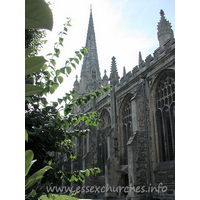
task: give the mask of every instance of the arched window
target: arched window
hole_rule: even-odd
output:
[[[99,167],[102,171],[102,175],[105,175],[105,164],[108,157],[108,148],[107,139],[107,135],[109,132],[111,128],[111,124],[110,115],[108,111],[106,110],[104,110],[101,115],[100,118],[102,121],[100,124],[100,128],[97,140],[98,150],[98,162]]]
[[[131,110],[131,105],[130,98],[129,98],[124,105],[122,109],[122,115],[123,131],[123,137],[124,145],[123,143],[124,149],[124,163],[122,164],[127,165],[128,163],[128,158],[127,143],[132,133],[132,127]]]
[[[160,161],[168,161],[173,160],[175,159],[174,155],[175,155],[174,151],[175,143],[175,80],[174,73],[170,72],[166,72],[160,79],[157,85],[156,90],[156,120],[158,137],[159,147],[159,151]]]

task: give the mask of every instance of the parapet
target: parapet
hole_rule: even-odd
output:
[[[120,80],[120,83],[115,86],[115,91],[117,91],[124,87],[125,85],[134,79],[137,79],[134,81],[137,81],[141,74],[144,74],[147,69],[151,67],[159,60],[165,56],[169,53],[174,49],[175,49],[175,40],[174,38],[170,38],[164,43],[163,48],[159,47],[154,51],[153,56],[150,53],[145,59],[145,61],[142,60],[139,64],[139,66],[136,65],[133,69],[134,70],[130,71],[123,76]]]

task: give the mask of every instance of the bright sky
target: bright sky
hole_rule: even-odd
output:
[[[70,1],[62,0],[55,0],[51,6],[54,20],[53,32],[48,32],[47,38],[49,42],[45,45],[41,53],[44,55],[53,51],[54,43],[58,41],[58,33],[63,29],[63,25],[66,21],[66,17],[70,17],[72,26],[68,28],[68,35],[65,36],[64,41],[64,47],[60,47],[61,53],[60,58],[56,60],[57,64],[57,68],[63,67],[66,60],[75,55],[74,52],[85,46],[90,12],[90,4],[92,4],[92,9],[96,40],[98,57],[101,75],[103,77],[105,68],[107,71],[108,78],[110,74],[111,57],[115,55],[120,79],[123,74],[123,66],[126,66],[126,72],[131,71],[138,63],[138,57],[139,51],[141,51],[143,60],[150,54],[153,56],[153,52],[159,45],[157,38],[157,25],[160,19],[160,9],[163,9],[166,17],[170,22],[175,36],[175,0],[144,0],[140,1],[136,0],[77,0]],[[79,80],[82,61],[75,71],[75,68],[67,79],[66,77],[64,81],[59,87],[54,94],[48,97],[51,100],[55,100],[64,96],[64,94],[73,88],[76,74]]]

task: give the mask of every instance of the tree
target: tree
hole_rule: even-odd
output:
[[[74,106],[79,106],[82,104],[86,104],[91,100],[97,98],[101,93],[105,93],[108,89],[107,87],[103,87],[101,92],[97,90],[93,93],[89,93],[84,96],[75,97],[76,91],[72,91],[66,94],[56,102],[49,103],[46,97],[47,94],[56,92],[55,91],[63,81],[63,76],[68,76],[73,68],[77,65],[88,50],[85,46],[78,51],[75,52],[75,58],[70,58],[65,62],[65,66],[59,69],[55,70],[56,62],[56,58],[59,58],[60,52],[59,46],[63,46],[64,36],[67,32],[67,27],[71,26],[69,18],[66,24],[64,24],[64,28],[59,34],[58,42],[55,43],[54,48],[54,52],[47,55],[50,57],[47,61],[43,56],[36,56],[33,48],[26,48],[25,51],[25,125],[26,151],[26,169],[25,174],[27,178],[26,183],[30,180],[30,177],[33,177],[32,181],[26,191],[26,198],[29,199],[33,198],[36,199],[44,192],[47,185],[56,184],[62,179],[68,181],[84,181],[84,177],[92,174],[96,174],[100,172],[100,168],[94,168],[71,173],[62,169],[60,165],[67,165],[63,158],[64,156],[68,159],[76,159],[76,155],[73,153],[72,149],[74,145],[72,141],[73,137],[79,137],[91,132],[89,126],[97,126],[99,122],[97,112],[74,115],[71,112]],[[51,30],[53,25],[53,19],[51,11],[46,3],[42,0],[26,0],[25,3],[25,25],[27,29],[47,29]],[[77,130],[72,128],[82,122],[87,125],[87,129],[83,130]],[[64,116],[61,115],[61,110],[64,110]],[[32,43],[30,47],[35,47]],[[34,157],[37,161],[33,159],[33,154],[34,152]],[[55,157],[55,153],[60,156]]]

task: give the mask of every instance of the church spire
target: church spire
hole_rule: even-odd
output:
[[[99,67],[98,57],[96,43],[94,27],[93,21],[92,10],[92,5],[90,5],[90,14],[88,28],[86,40],[86,47],[90,48],[89,49],[87,55],[84,57],[81,72],[81,93],[93,92],[94,91],[101,88],[101,77]]]
[[[166,20],[164,11],[161,8],[160,13],[161,18],[160,21],[157,26],[158,31],[157,34],[160,46],[161,47],[163,47],[165,42],[170,38],[174,38],[173,31],[171,27],[172,27],[169,21],[167,20]]]
[[[110,81],[111,86],[112,85],[117,85],[115,84],[119,83],[119,79],[116,63],[114,55],[112,58],[111,66]]]

